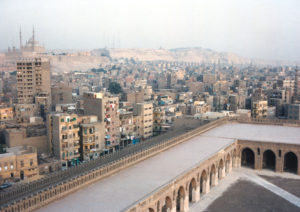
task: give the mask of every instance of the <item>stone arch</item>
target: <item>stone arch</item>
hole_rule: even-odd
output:
[[[294,152],[290,151],[291,152],[287,152],[284,156],[284,169],[282,169],[286,172],[289,172],[297,174],[298,170],[298,158],[296,154]]]
[[[195,178],[192,178],[189,184],[189,202],[196,202],[196,194],[197,184]]]
[[[210,171],[210,187],[212,187],[216,185],[217,185],[217,174],[215,165],[213,164]]]
[[[255,160],[255,155],[253,150],[247,147],[242,150],[241,159],[241,165],[244,166],[254,168]]]
[[[149,212],[155,212],[153,208],[149,208],[148,211]]]
[[[218,179],[222,179],[224,176],[224,163],[222,158],[219,162],[218,169]]]
[[[200,194],[204,194],[208,192],[207,189],[207,174],[205,170],[203,170],[200,178]]]
[[[185,191],[183,186],[180,186],[177,193],[176,204],[176,211],[183,212],[184,210],[184,205],[185,195]]]
[[[163,207],[162,208],[162,212],[170,212],[172,209],[172,201],[170,197],[168,195],[165,199],[165,203]]]
[[[276,157],[275,153],[271,150],[267,149],[269,150],[265,150],[263,154],[263,161],[262,168],[265,169],[270,169],[275,171],[276,163]]]
[[[229,153],[228,153],[225,164],[225,172],[226,176],[231,170],[232,164],[232,159]]]

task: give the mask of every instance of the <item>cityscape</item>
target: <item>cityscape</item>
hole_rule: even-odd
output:
[[[0,211],[6,212],[27,211],[72,211],[131,212],[244,211],[300,211],[300,53],[298,25],[300,16],[273,19],[264,17],[259,11],[267,1],[249,3],[247,10],[242,4],[232,0],[226,4],[216,1],[201,4],[193,1],[189,4],[175,1],[169,8],[161,9],[168,3],[150,3],[135,1],[109,3],[89,0],[85,3],[78,1],[66,1],[60,5],[59,1],[45,1],[45,5],[35,0],[26,1],[0,1],[0,10],[7,21],[0,21],[0,78]],[[253,18],[248,24],[249,29],[259,29],[252,34],[272,35],[264,40],[260,37],[250,39],[237,29],[244,29],[230,16],[222,20],[221,4],[240,19]],[[196,25],[203,16],[216,25],[222,35],[214,46],[209,39],[217,36],[210,30],[211,35],[199,35]],[[272,2],[271,9],[282,8],[282,12],[291,12],[300,7],[300,3],[290,0],[285,3]],[[60,38],[54,36],[52,21],[48,14],[53,12],[54,20],[61,17],[61,22],[56,22],[58,35],[66,34]],[[179,32],[173,36],[168,35],[175,28],[181,32],[187,24],[195,34],[186,31],[186,37]],[[278,37],[272,37],[275,26],[290,30],[278,32]],[[232,21],[229,31],[221,27],[228,19]],[[229,32],[242,35],[240,39],[235,36],[227,38]],[[265,49],[272,42],[283,38],[288,38]],[[102,11],[89,17],[83,17],[98,9]],[[80,37],[82,30],[87,33],[86,38]],[[199,16],[194,12],[198,9],[204,12]],[[14,9],[20,13],[12,18]],[[27,8],[37,13],[27,14]],[[154,15],[159,11],[165,11],[165,14]],[[134,27],[135,33],[125,30]],[[245,18],[239,13],[245,9]],[[161,31],[160,38],[157,31],[158,25]],[[65,7],[71,10],[60,13]],[[227,46],[234,41],[236,46]],[[88,34],[99,33],[97,37]],[[112,28],[105,29],[110,23]]]

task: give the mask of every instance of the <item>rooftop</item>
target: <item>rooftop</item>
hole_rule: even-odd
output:
[[[230,124],[223,125],[206,132],[204,135],[207,136],[226,138],[231,138],[245,140],[249,140],[265,142],[290,143],[289,144],[300,144],[300,131],[298,127],[281,126],[269,125],[243,124],[239,123],[228,123]]]
[[[64,198],[39,209],[39,211],[82,211],[87,209],[90,211],[122,211],[142,198],[149,195],[178,177],[179,176],[231,144],[237,139],[268,141],[300,144],[300,132],[299,128],[283,126],[263,125],[230,123],[215,128],[204,133],[170,149],[121,171],[116,174],[88,186]]]

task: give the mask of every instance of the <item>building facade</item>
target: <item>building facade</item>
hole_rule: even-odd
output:
[[[120,132],[119,113],[118,108],[119,110],[119,98],[116,96],[112,96],[108,94],[91,92],[83,94],[84,104],[84,115],[97,115],[99,122],[104,122],[105,134],[105,148],[109,151],[113,151],[119,148],[120,136]]]
[[[46,93],[49,95],[51,91],[50,88],[50,63],[48,60],[40,58],[24,58],[21,60],[17,61],[17,86],[18,104],[33,104],[35,96],[41,93]]]
[[[6,149],[6,153],[2,154],[0,154],[0,182],[3,182],[7,180],[23,179],[32,177],[38,175],[38,170],[37,153],[35,148],[34,147],[26,146],[17,146],[19,147],[8,148]]]
[[[80,144],[79,129],[78,116],[75,114],[49,114],[47,118],[47,132],[49,141],[49,145],[50,149],[54,156],[60,160],[63,168],[65,168],[76,165],[80,162]]]
[[[153,136],[153,104],[151,103],[138,103],[134,105],[133,111],[135,116],[140,116],[141,118],[140,124],[139,127],[139,133],[143,139],[145,139]]]

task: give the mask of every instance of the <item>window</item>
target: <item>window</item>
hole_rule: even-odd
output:
[[[11,170],[12,168],[13,170],[14,166],[11,162],[10,167]]]
[[[63,119],[62,117],[61,122],[64,122],[64,118]]]
[[[20,166],[23,167],[24,167],[24,161],[20,161]]]
[[[33,159],[30,159],[30,166],[33,166]]]

